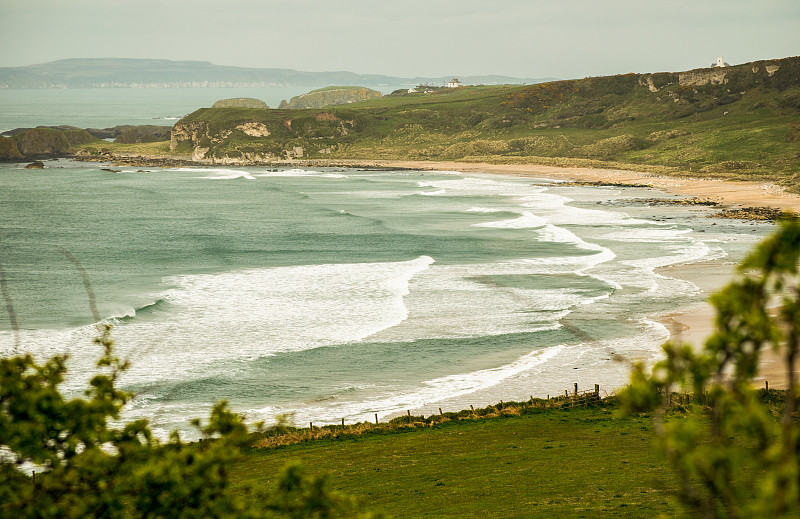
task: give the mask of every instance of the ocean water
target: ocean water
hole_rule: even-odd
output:
[[[68,352],[70,374],[64,387],[69,394],[79,395],[100,353],[91,341],[96,332],[79,273],[60,250],[65,248],[79,260],[92,284],[103,320],[112,323],[117,352],[132,362],[120,385],[136,394],[124,418],[148,417],[158,431],[190,430],[189,418],[206,416],[213,403],[224,398],[251,420],[272,420],[277,414],[292,413],[296,424],[364,420],[446,405],[453,409],[496,402],[562,392],[576,382],[609,390],[624,385],[631,360],[654,360],[668,332],[654,317],[697,304],[708,296],[690,281],[662,275],[658,267],[701,262],[731,264],[770,230],[770,226],[709,219],[707,208],[651,207],[618,204],[629,198],[667,196],[648,189],[568,187],[543,179],[441,172],[268,168],[123,168],[118,172],[101,171],[105,165],[56,160],[40,171],[0,164],[0,260],[21,327],[18,350],[7,314],[0,315],[0,355],[28,351],[40,358]]]
[[[24,90],[0,89],[0,133],[17,128],[27,128],[42,125],[70,125],[82,128],[105,128],[123,124],[172,126],[178,119],[200,108],[212,106],[216,100],[237,97],[249,97],[264,100],[270,107],[277,108],[281,101],[310,91],[315,87],[265,87],[261,88],[140,88],[70,89],[38,89]],[[402,87],[388,85],[374,88],[385,94]]]

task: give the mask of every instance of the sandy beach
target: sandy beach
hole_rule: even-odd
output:
[[[673,194],[704,198],[712,198],[729,207],[745,207],[752,206],[780,208],[785,210],[800,211],[800,196],[784,192],[782,188],[771,183],[671,177],[623,170],[580,168],[567,168],[539,165],[499,165],[480,163],[417,161],[375,161],[382,166],[427,170],[448,170],[466,172],[511,175],[540,178],[639,184],[646,184]],[[700,349],[714,330],[714,308],[706,302],[702,306],[658,318],[669,330],[672,340],[689,343]],[[727,284],[734,275],[734,265],[716,261],[673,266],[659,269],[661,274],[692,281],[709,295]],[[761,388],[766,380],[770,388],[783,389],[787,384],[787,373],[781,359],[769,350],[762,357],[756,382]],[[794,370],[800,377],[800,367]]]
[[[550,179],[595,181],[621,183],[646,184],[675,194],[705,198],[712,198],[726,205],[733,206],[752,206],[773,207],[788,210],[800,211],[800,196],[784,192],[781,187],[769,182],[750,182],[674,177],[622,170],[546,166],[533,164],[523,165],[503,165],[441,161],[373,161],[380,166],[408,168],[423,170],[448,170],[478,173],[491,173]]]

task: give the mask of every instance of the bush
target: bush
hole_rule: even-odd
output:
[[[232,493],[229,472],[241,449],[250,443],[250,436],[239,416],[229,411],[224,401],[215,406],[206,425],[193,421],[203,436],[203,442],[186,443],[174,432],[166,443],[155,439],[146,420],[139,420],[115,429],[108,421],[118,419],[122,408],[131,398],[130,394],[116,388],[116,381],[128,365],[114,356],[109,326],[103,326],[96,343],[104,349],[97,367],[105,372],[94,376],[86,393],[87,399],[65,399],[58,389],[65,375],[66,356],[56,356],[39,365],[28,355],[0,359],[0,445],[6,450],[0,457],[0,516],[17,518],[154,517],[184,518],[354,517],[358,512],[354,499],[328,491],[326,477],[309,477],[296,465],[288,466],[280,476],[277,490],[272,493],[250,486]],[[42,471],[36,478],[25,474],[17,469],[25,462],[37,464]]]
[[[759,245],[739,266],[741,277],[712,297],[711,301],[717,311],[715,332],[706,342],[702,351],[696,353],[691,346],[668,343],[663,347],[667,358],[658,363],[648,376],[641,365],[637,366],[624,400],[629,412],[659,410],[656,427],[664,450],[679,478],[681,502],[698,517],[785,518],[800,516],[800,432],[797,419],[799,392],[795,369],[800,350],[800,276],[797,271],[800,258],[800,221],[791,220],[783,223],[779,231]],[[773,415],[772,395],[752,388],[760,358],[770,348],[785,364],[788,381],[782,418],[778,419]],[[686,417],[665,421],[663,417],[674,390],[693,390],[695,403]]]

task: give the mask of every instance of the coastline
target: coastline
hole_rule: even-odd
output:
[[[712,199],[727,207],[769,207],[800,212],[800,196],[786,192],[780,187],[770,182],[733,181],[718,179],[705,179],[671,176],[624,170],[581,167],[562,167],[533,164],[497,164],[448,161],[378,160],[297,160],[258,164],[269,167],[341,167],[387,169],[410,169],[422,171],[457,171],[467,173],[508,175],[530,178],[542,178],[554,180],[646,185],[677,195]],[[700,305],[652,318],[668,329],[670,340],[688,343],[699,349],[713,331],[714,308],[705,301]],[[660,273],[695,283],[709,296],[733,279],[735,265],[728,262],[712,261],[669,266],[657,269]],[[128,165],[147,165],[159,167],[171,167],[174,163],[202,167],[227,167],[241,165],[201,163],[170,157],[140,156],[103,157],[98,160],[124,163]],[[779,359],[770,350],[761,361],[756,381],[760,384],[767,380],[773,388],[785,387],[787,377]]]
[[[519,165],[511,165],[441,161],[398,161],[380,160],[366,163],[375,166],[425,170],[456,170],[466,172],[510,175],[561,180],[567,181],[572,180],[617,183],[645,184],[678,195],[713,198],[724,205],[739,206],[747,205],[764,207],[768,206],[788,210],[800,211],[800,195],[787,193],[780,187],[770,182],[733,181],[718,179],[705,179],[659,175],[625,170],[551,166],[531,164]]]
[[[725,206],[748,206],[769,207],[800,212],[800,195],[785,192],[783,188],[773,182],[740,181],[720,179],[707,179],[673,176],[627,170],[584,167],[567,167],[536,164],[500,164],[447,161],[394,160],[382,159],[369,160],[357,159],[330,160],[326,159],[304,160],[289,160],[269,162],[252,162],[216,163],[192,160],[190,156],[178,157],[166,155],[112,154],[91,157],[78,155],[72,158],[80,161],[107,162],[122,166],[172,167],[179,166],[218,167],[253,166],[268,167],[335,167],[388,169],[404,169],[424,171],[459,171],[467,173],[496,174],[567,181],[581,181],[611,183],[644,184],[678,195],[712,199]]]

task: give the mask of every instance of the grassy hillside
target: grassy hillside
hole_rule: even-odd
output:
[[[588,411],[555,412],[504,419],[448,424],[401,434],[327,441],[252,452],[237,467],[235,475],[239,480],[264,480],[290,459],[300,460],[313,472],[331,472],[333,486],[342,491],[362,496],[370,506],[400,517],[648,517],[669,509],[671,475],[653,446],[650,420],[641,419],[616,420],[609,411]]]
[[[273,485],[276,472],[290,460],[300,460],[311,473],[330,473],[332,488],[360,497],[369,509],[384,511],[395,517],[411,518],[416,517],[651,517],[674,509],[671,503],[675,479],[653,443],[652,419],[648,417],[617,418],[612,410],[598,408],[589,410],[551,411],[485,420],[452,421],[402,432],[356,436],[342,434],[339,438],[250,451],[237,465],[232,474],[235,481]]]
[[[391,95],[341,107],[301,110],[198,110],[178,122],[173,133],[174,147],[183,152],[204,148],[196,157],[213,160],[264,160],[295,157],[345,159],[419,159],[605,165],[705,176],[776,180],[798,190],[800,167],[800,58],[787,58],[718,69],[702,69],[681,73],[633,74],[546,83],[527,86],[465,87],[424,93]],[[268,137],[253,137],[236,128],[247,122],[257,122],[270,130]]]

